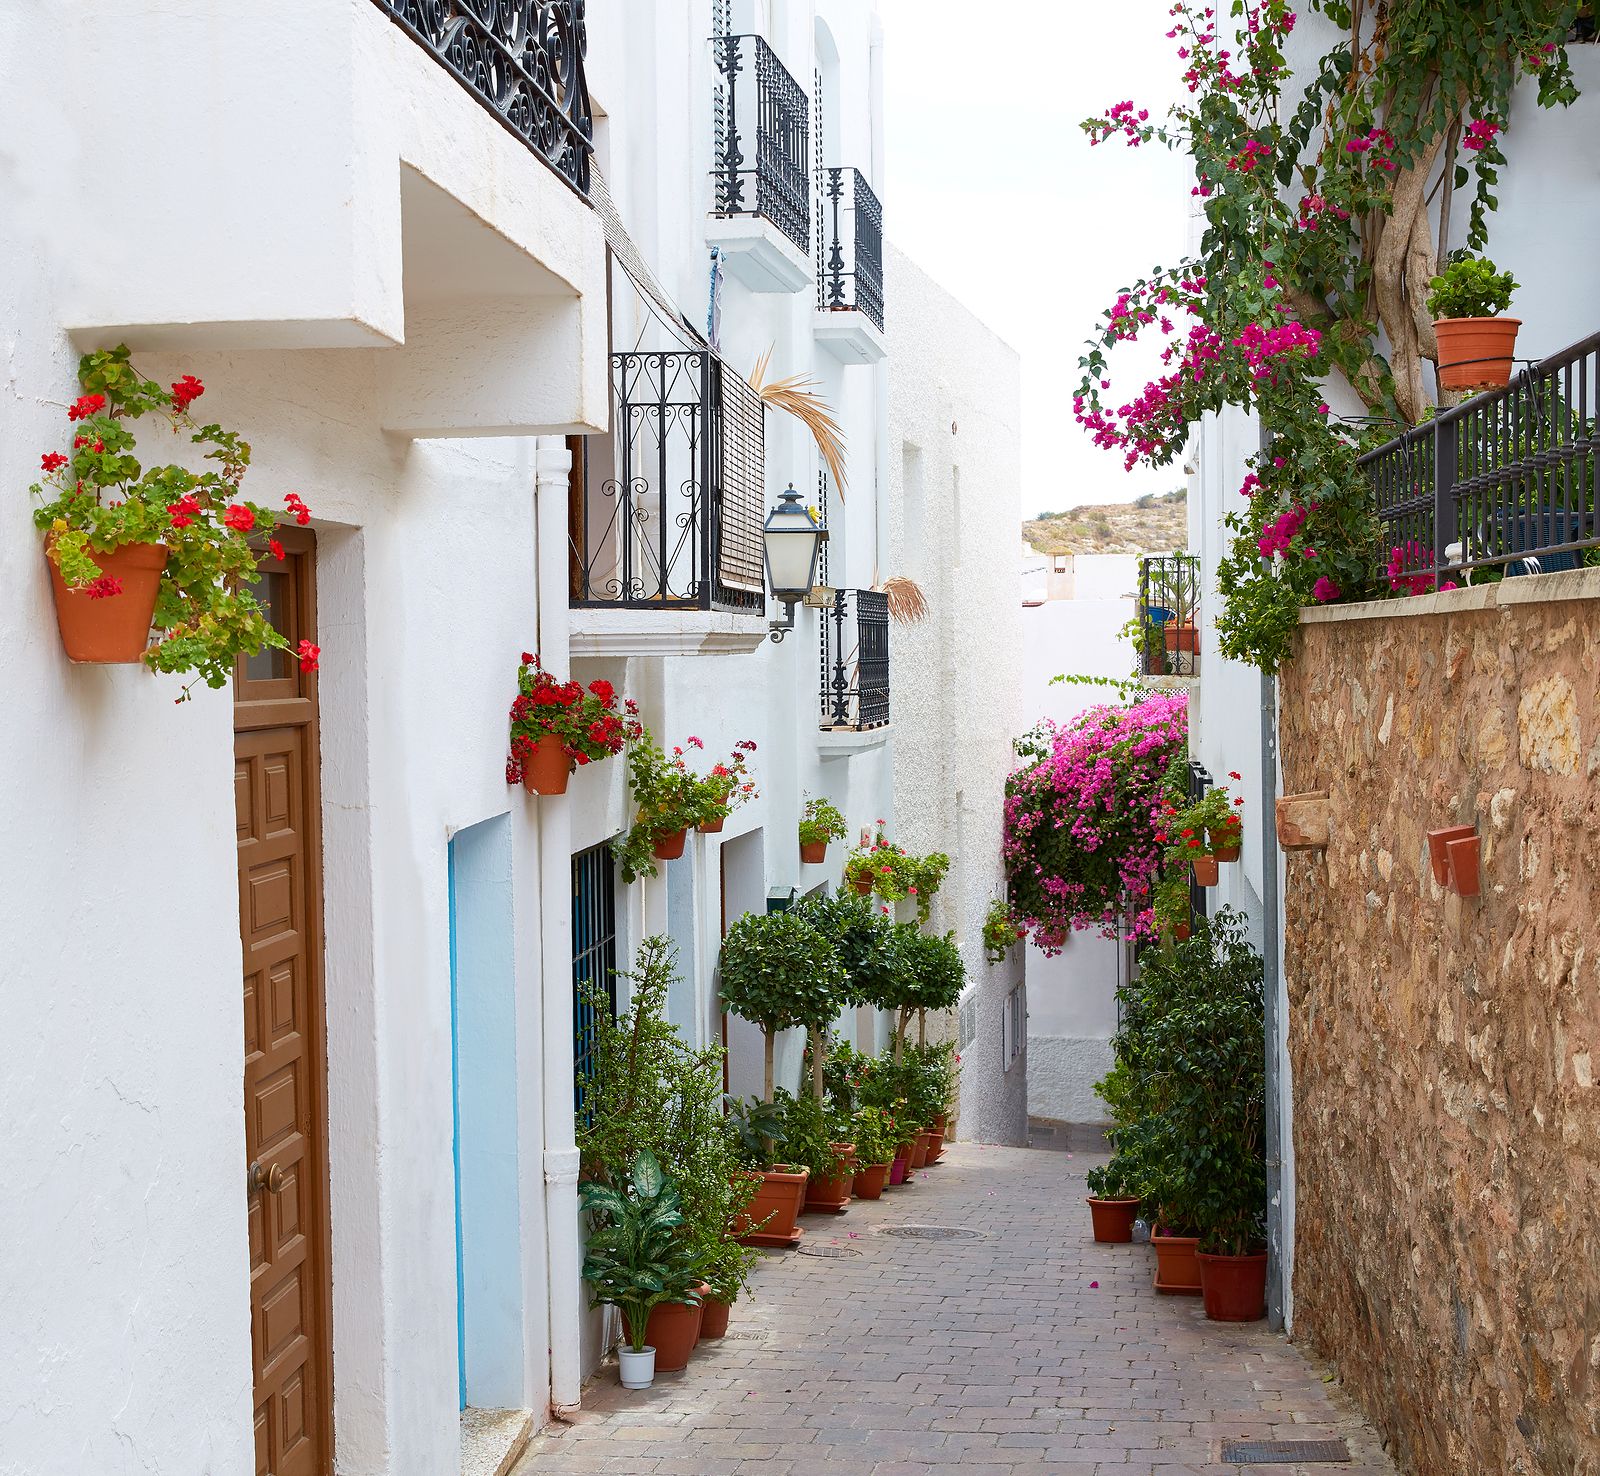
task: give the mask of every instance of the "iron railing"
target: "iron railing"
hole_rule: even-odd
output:
[[[1360,458],[1373,487],[1391,588],[1420,592],[1461,572],[1485,566],[1502,566],[1507,574],[1550,572],[1576,567],[1582,549],[1600,546],[1596,501],[1600,373],[1600,333],[1518,373],[1506,388],[1474,396]]]
[[[585,438],[575,463],[569,515],[572,605],[758,612],[764,609],[763,521],[764,511],[764,404],[750,385],[709,350],[613,353],[611,435]]]
[[[588,1091],[595,1078],[598,1035],[597,1004],[603,1003],[613,1019],[616,1013],[617,926],[616,921],[616,873],[609,843],[603,843],[572,855],[572,964],[573,986],[575,1106],[580,1120],[589,1121]],[[600,998],[592,1001],[591,992]]]
[[[830,730],[865,731],[885,726],[890,722],[889,623],[887,595],[877,590],[835,590],[833,608],[822,613],[821,635],[820,727]]]
[[[493,116],[578,193],[588,196],[593,127],[585,70],[586,42],[585,0],[374,0],[398,25],[430,52]]]
[[[1136,641],[1140,675],[1197,675],[1199,670],[1199,646],[1196,616],[1200,599],[1199,557],[1185,553],[1141,558],[1137,610]]]
[[[860,310],[882,331],[884,327],[883,219],[881,203],[858,168],[832,167],[822,170],[819,186],[822,212],[818,222],[818,307],[825,311]]]
[[[754,216],[768,219],[805,252],[810,252],[810,187],[807,158],[809,104],[806,93],[786,69],[765,39],[757,35],[713,37],[716,66],[722,78],[718,102],[713,176],[715,213],[721,217]]]
[[[1188,797],[1190,804],[1198,803],[1214,785],[1210,772],[1202,763],[1191,759],[1188,764]],[[1191,869],[1190,884],[1190,907],[1192,920],[1204,920],[1208,916],[1210,901],[1210,891],[1195,880]]]

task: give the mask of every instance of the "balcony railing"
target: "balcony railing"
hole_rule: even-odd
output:
[[[585,0],[373,0],[427,50],[509,130],[579,194],[588,195],[592,150],[592,118],[585,74],[586,35]]]
[[[1466,570],[1501,565],[1508,575],[1575,568],[1584,549],[1600,546],[1596,509],[1597,462],[1600,458],[1600,333],[1516,375],[1509,385],[1440,411],[1437,416],[1360,459],[1373,486],[1391,587],[1419,593]]]
[[[1192,676],[1199,672],[1199,649],[1196,616],[1200,595],[1199,557],[1182,553],[1163,556],[1147,556],[1141,560],[1137,612],[1136,635],[1140,674]]]
[[[808,99],[805,91],[792,77],[762,36],[746,35],[713,37],[716,65],[722,79],[717,102],[714,170],[714,209],[719,217],[750,216],[766,218],[808,255],[810,248],[810,186],[808,172]]]
[[[818,307],[824,311],[858,310],[865,314],[881,331],[884,327],[883,220],[881,204],[859,169],[847,167],[823,168],[819,184],[823,217],[818,221]]]
[[[888,595],[875,590],[835,590],[833,609],[824,611],[821,622],[821,664],[820,725],[824,730],[865,731],[885,726],[890,722]]]
[[[759,612],[764,609],[763,523],[764,511],[764,404],[750,385],[712,353],[700,350],[612,354],[612,431],[609,437],[586,437],[575,463],[569,518],[573,605],[594,607]]]

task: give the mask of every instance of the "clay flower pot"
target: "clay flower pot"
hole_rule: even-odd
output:
[[[523,785],[529,792],[549,796],[566,793],[571,769],[569,759],[563,750],[560,738],[552,734],[544,734],[536,743],[533,755],[523,763]]]
[[[826,841],[800,843],[800,859],[802,864],[811,865],[825,864],[828,845]]]
[[[927,1145],[924,1135],[919,1133],[912,1142],[911,1148],[910,1167],[913,1171],[921,1169],[925,1166],[927,1159]]]
[[[699,1335],[701,1341],[720,1339],[726,1335],[731,1311],[731,1304],[723,1302],[707,1294],[702,1300],[702,1314]]]
[[[1199,1295],[1201,1291],[1200,1267],[1197,1258],[1198,1237],[1169,1234],[1160,1226],[1156,1226],[1150,1238],[1156,1253],[1157,1263],[1153,1287],[1160,1293],[1182,1295]]]
[[[1220,863],[1236,862],[1240,859],[1242,843],[1240,830],[1230,826],[1227,831],[1208,831],[1208,838],[1212,851],[1213,859]]]
[[[856,893],[863,896],[870,895],[872,891],[872,882],[870,877],[863,879],[854,879],[851,884]]]
[[[721,817],[715,820],[701,823],[696,826],[698,832],[704,834],[714,834],[722,832],[726,817]]]
[[[1446,848],[1451,880],[1451,889],[1464,898],[1474,898],[1480,895],[1480,839],[1475,833],[1447,840]]]
[[[679,858],[684,854],[687,827],[671,831],[656,832],[653,837],[652,853],[656,860],[670,860]]]
[[[1257,1320],[1265,1316],[1266,1254],[1232,1256],[1197,1253],[1205,1314],[1209,1320],[1237,1322]]]
[[[948,1112],[940,1112],[934,1120],[934,1128],[942,1142],[946,1137],[948,1129]]]
[[[1475,835],[1475,827],[1467,825],[1459,825],[1428,831],[1427,836],[1431,871],[1434,879],[1442,888],[1450,885],[1450,868],[1447,847],[1449,842]]]
[[[1107,1199],[1088,1197],[1086,1202],[1090,1205],[1094,1240],[1101,1243],[1131,1243],[1132,1231],[1141,1201],[1135,1198]]]
[[[745,1212],[736,1217],[730,1233],[743,1244],[770,1247],[788,1247],[798,1244],[803,1232],[795,1225],[805,1197],[808,1174],[803,1170],[797,1173],[773,1170],[747,1175],[762,1180]]]
[[[1213,855],[1196,855],[1192,861],[1194,878],[1197,884],[1203,887],[1217,886],[1220,876],[1218,858]]]
[[[54,561],[47,559],[61,639],[68,658],[75,662],[101,664],[130,663],[139,661],[149,642],[150,629],[161,576],[168,558],[168,548],[159,544],[128,544],[104,554],[94,550],[92,556],[106,577],[121,581],[121,592],[100,598],[69,589]]]
[[[1508,384],[1513,366],[1515,346],[1521,319],[1502,316],[1490,318],[1445,318],[1434,322],[1438,351],[1438,372],[1441,389],[1466,390],[1502,387]]]
[[[853,1178],[852,1191],[854,1197],[875,1200],[881,1197],[891,1165],[886,1163],[867,1166],[857,1170]]]
[[[1175,925],[1172,930],[1174,939],[1181,942],[1189,939],[1192,932],[1191,924],[1186,922]]]
[[[936,1128],[930,1127],[920,1135],[924,1146],[925,1154],[925,1162],[930,1165],[937,1162],[942,1154],[944,1145],[942,1136]]]
[[[1168,653],[1184,652],[1192,654],[1198,652],[1198,643],[1196,629],[1192,621],[1178,622],[1168,621],[1163,624],[1164,645]]]
[[[668,1302],[659,1304],[650,1312],[646,1325],[646,1345],[655,1348],[655,1372],[676,1372],[685,1368],[699,1336],[702,1306]],[[625,1315],[624,1320],[625,1337],[631,1342]]]
[[[809,1177],[805,1190],[804,1211],[808,1213],[824,1213],[841,1214],[847,1211],[851,1193],[852,1174],[847,1170],[831,1178]]]

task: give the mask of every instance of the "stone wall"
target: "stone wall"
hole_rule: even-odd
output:
[[[1594,1084],[1600,1013],[1600,570],[1588,570],[1313,615],[1281,680],[1283,790],[1331,790],[1331,844],[1288,860],[1286,956],[1298,1203],[1294,1334],[1329,1359],[1385,1433],[1403,1468],[1422,1476],[1492,1473],[1593,1476],[1600,1468],[1600,1103]],[[1427,829],[1471,822],[1482,837],[1482,897],[1465,901],[1433,883],[1426,856]]]

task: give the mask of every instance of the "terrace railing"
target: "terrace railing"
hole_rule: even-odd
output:
[[[832,609],[823,612],[821,623],[820,727],[826,730],[866,731],[888,725],[890,718],[889,627],[888,596],[880,591],[837,589]]]
[[[712,42],[722,90],[717,109],[714,167],[714,212],[721,217],[754,216],[769,220],[804,252],[810,253],[810,184],[808,170],[809,107],[806,92],[784,67],[769,44],[759,35],[713,37]]]
[[[1391,586],[1419,592],[1478,567],[1501,566],[1509,575],[1575,568],[1584,549],[1600,547],[1596,500],[1597,466],[1600,462],[1600,333],[1516,374],[1507,388],[1482,394],[1450,408],[1360,459],[1376,495],[1376,511],[1383,526]]]
[[[884,327],[883,231],[882,206],[860,170],[850,167],[823,168],[819,182],[822,216],[818,223],[818,308],[824,311],[860,310],[882,331]]]

